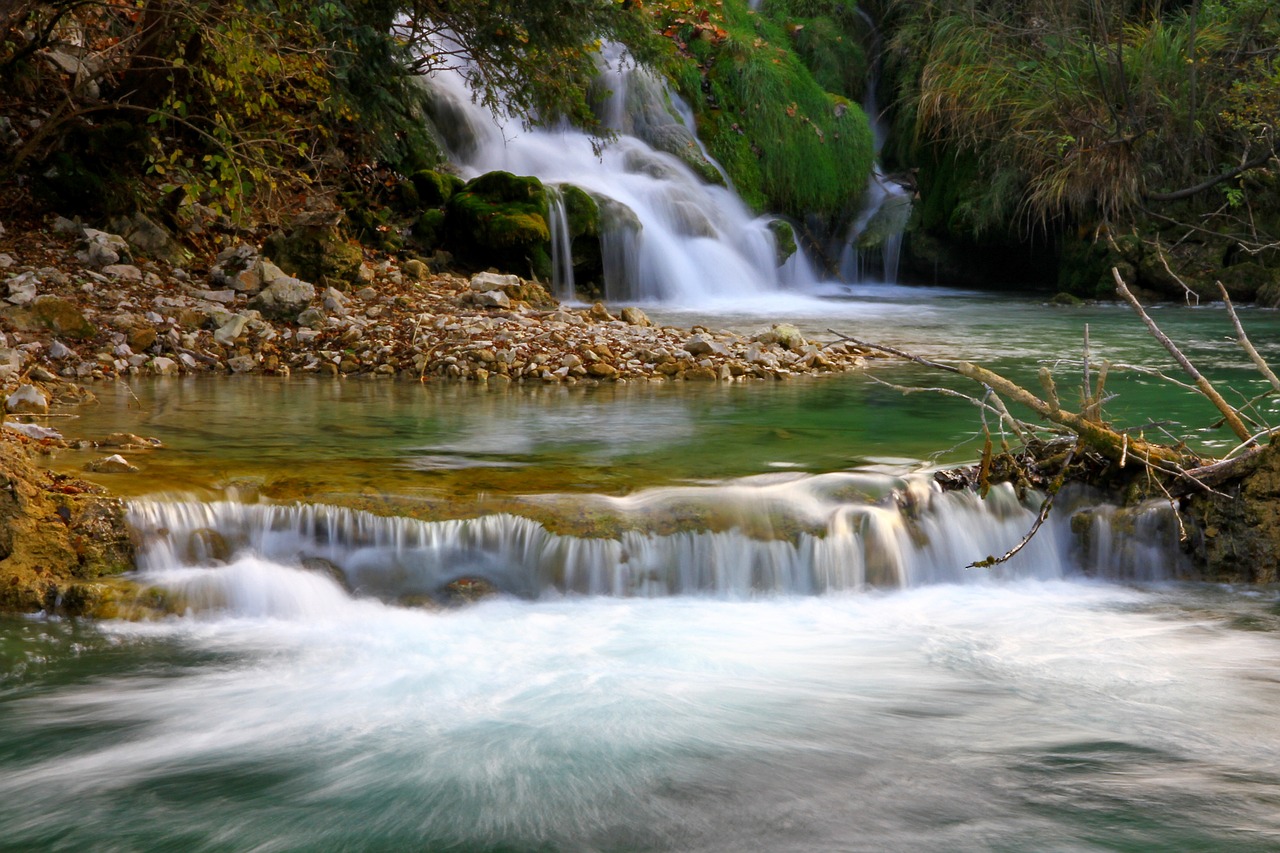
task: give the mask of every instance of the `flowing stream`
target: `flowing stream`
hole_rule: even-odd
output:
[[[1231,589],[1173,582],[1180,556],[1158,505],[1118,527],[1098,512],[1086,537],[1070,529],[1072,496],[1017,561],[991,572],[964,566],[1010,545],[1028,528],[1036,503],[999,488],[987,500],[936,491],[924,471],[975,456],[978,416],[964,401],[896,392],[863,375],[776,384],[483,388],[368,381],[157,380],[111,389],[63,430],[86,437],[123,429],[163,439],[165,450],[130,456],[143,472],[103,477],[126,496],[142,547],[139,576],[183,614],[149,622],[0,620],[0,849],[4,850],[917,851],[1271,851],[1280,846],[1280,597],[1274,589]],[[1164,364],[1157,350],[1118,308],[1053,311],[1034,299],[871,287],[832,301],[793,302],[790,318],[815,337],[828,324],[932,354],[986,361],[1025,378],[1056,359],[1062,388],[1079,369],[1078,342],[1088,322],[1096,359]],[[1146,379],[1115,375],[1109,414],[1123,424],[1155,410],[1211,448],[1228,447],[1204,402]],[[1156,313],[1208,373],[1247,396],[1255,389],[1220,310]],[[489,583],[501,592],[467,607],[439,607],[451,583]],[[1280,320],[1273,311],[1246,313],[1264,355],[1277,356]],[[911,368],[877,365],[871,375],[895,383],[942,381]],[[745,311],[713,320],[749,332],[777,319]],[[52,462],[75,469],[92,454],[68,451]]]

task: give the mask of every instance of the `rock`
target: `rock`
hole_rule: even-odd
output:
[[[470,290],[477,292],[486,292],[503,289],[508,287],[519,288],[522,283],[519,277],[515,275],[505,275],[488,272],[481,272],[473,276],[470,280]]]
[[[692,355],[705,355],[709,354],[728,355],[727,349],[724,345],[704,334],[695,334],[684,343],[684,349]]]
[[[27,307],[36,326],[49,330],[55,334],[74,339],[83,340],[93,337],[97,330],[87,320],[75,304],[54,296],[39,296]]]
[[[102,273],[109,276],[127,281],[142,281],[143,276],[141,271],[138,267],[128,264],[111,264],[102,268]]]
[[[411,259],[402,264],[401,270],[411,281],[423,281],[428,277],[430,272],[426,263],[416,259]]]
[[[306,281],[328,284],[332,282],[346,284],[359,281],[363,257],[361,249],[347,240],[341,229],[342,211],[334,209],[306,211],[295,219],[293,230],[287,233],[280,231],[273,234],[264,242],[263,251],[287,273]]]
[[[776,343],[789,350],[798,351],[806,345],[806,341],[795,325],[787,324],[775,324],[770,331],[757,335],[754,340],[763,343]]]
[[[48,439],[59,440],[63,438],[62,434],[55,429],[34,424],[6,421],[3,425],[4,429],[21,434],[31,439],[42,440]]]
[[[217,255],[214,265],[210,271],[210,280],[217,288],[229,288],[236,289],[235,282],[241,273],[251,269],[256,264],[258,257],[257,250],[246,244],[239,245],[225,249]]]
[[[11,278],[7,281],[8,291],[7,301],[15,305],[27,305],[37,297],[37,288],[40,282],[34,272],[27,272]]]
[[[80,247],[76,254],[77,259],[92,267],[101,268],[116,264],[130,262],[132,258],[127,242],[120,236],[101,231],[85,228],[82,233]]]
[[[602,361],[598,361],[591,364],[587,367],[587,371],[590,375],[601,378],[609,378],[616,377],[618,373],[617,368],[606,362]]]
[[[233,373],[246,373],[251,372],[257,368],[257,363],[253,357],[247,356],[237,356],[228,360],[227,365]]]
[[[12,256],[6,253],[0,253],[0,269],[7,269],[15,265],[16,261]]]
[[[84,469],[96,473],[136,473],[139,469],[131,464],[122,456],[118,454],[117,454],[87,463]]]
[[[8,396],[5,406],[7,412],[14,414],[47,414],[49,409],[49,399],[42,390],[31,384],[22,384]]]
[[[74,351],[56,339],[52,341],[49,352],[49,357],[54,360],[60,361],[74,355]]]
[[[244,331],[249,322],[249,318],[239,314],[235,314],[222,323],[214,333],[214,340],[225,346],[231,346]]]
[[[609,312],[603,303],[599,302],[595,302],[589,310],[588,315],[590,319],[596,322],[608,322],[615,319]]]
[[[55,383],[58,381],[57,376],[48,370],[40,366],[36,366],[31,369],[28,374],[28,378],[36,382],[47,383]]]
[[[199,299],[219,304],[228,305],[233,304],[237,295],[237,291],[229,289],[211,290],[196,290],[192,295]]]
[[[139,212],[128,218],[121,217],[110,221],[109,226],[123,237],[131,249],[144,256],[165,261],[171,264],[180,264],[186,260],[186,253],[164,228],[143,214]]]
[[[127,344],[132,352],[121,354],[126,356],[136,352],[142,352],[153,346],[158,336],[158,331],[151,325],[137,325],[127,331]]]
[[[155,375],[162,376],[170,376],[177,375],[179,371],[178,363],[172,359],[167,357],[156,357],[150,361],[149,365],[151,370]]]
[[[633,306],[629,306],[622,309],[620,313],[620,318],[629,324],[644,327],[652,327],[653,323],[647,316],[644,311],[637,307]]]
[[[249,306],[259,311],[265,316],[273,319],[292,320],[308,307],[316,295],[315,285],[293,278],[285,277],[273,281],[249,302]]]
[[[100,447],[113,447],[125,449],[147,449],[161,447],[162,443],[157,439],[144,437],[131,433],[121,432],[110,434],[96,444]]]
[[[321,308],[311,307],[301,312],[297,317],[297,323],[303,327],[318,331],[324,330],[328,324],[328,320],[327,316]]]
[[[473,293],[471,303],[481,307],[511,308],[510,298],[502,290],[494,290],[480,293]]]

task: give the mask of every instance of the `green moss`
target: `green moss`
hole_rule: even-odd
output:
[[[775,219],[769,222],[769,228],[775,238],[777,261],[779,266],[785,263],[798,249],[794,227],[787,220]]]
[[[565,208],[567,222],[571,238],[586,236],[594,237],[599,235],[600,207],[587,192],[574,185],[561,185],[560,190]]]
[[[723,30],[708,39],[705,26],[677,22],[690,20],[690,15],[672,16],[677,38],[685,45],[684,55],[675,60],[670,75],[698,111],[699,132],[717,160],[724,166],[743,198],[756,209],[769,209],[800,217],[810,214],[837,216],[862,189],[869,174],[873,156],[870,126],[864,113],[842,94],[854,85],[852,80],[837,80],[835,65],[860,51],[851,43],[823,56],[819,74],[840,92],[827,91],[804,61],[788,33],[788,10],[767,3],[763,14],[749,13],[745,0],[724,0],[723,5],[704,4],[710,20]],[[862,72],[848,71],[852,79]]]
[[[490,172],[469,182],[451,197],[446,207],[445,232],[449,249],[467,262],[479,267],[493,266],[523,275],[530,275],[545,280],[551,276],[549,225],[546,190],[537,178],[512,175],[506,172]]]
[[[453,194],[464,186],[464,182],[455,175],[434,170],[420,170],[412,175],[410,180],[417,192],[420,204],[424,207],[442,207],[449,201]]]

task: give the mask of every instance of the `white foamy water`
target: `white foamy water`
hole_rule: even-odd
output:
[[[468,177],[495,170],[535,176],[548,185],[573,184],[606,201],[601,214],[607,299],[611,300],[709,307],[780,292],[786,288],[810,288],[816,283],[816,275],[802,256],[778,268],[775,239],[769,229],[769,217],[756,217],[731,188],[706,183],[676,156],[656,150],[636,136],[624,131],[601,149],[599,140],[570,127],[522,129],[515,120],[499,120],[474,102],[462,74],[444,70],[431,76],[430,83],[449,119],[466,130],[454,134],[452,155]],[[608,49],[603,85],[614,93],[604,124],[623,131],[637,119],[628,115],[627,92],[643,86],[658,103],[649,110],[663,112],[673,127],[688,121],[688,108],[615,48]],[[559,229],[552,237],[558,259],[566,250]],[[563,218],[553,217],[552,226],[563,228]],[[694,135],[688,139],[705,153]],[[557,281],[568,279],[562,270]]]
[[[1136,591],[1096,584],[1025,582],[1016,584],[938,585],[887,594],[776,598],[733,602],[698,598],[493,601],[462,610],[430,613],[346,598],[337,587],[313,591],[307,606],[259,608],[146,624],[108,623],[97,646],[82,637],[81,664],[98,674],[7,696],[0,726],[0,821],[13,848],[186,849],[733,850],[1090,850],[1127,839],[1132,849],[1264,849],[1280,828],[1271,800],[1280,758],[1276,635],[1228,630],[1214,604],[1189,593]],[[249,559],[224,568],[267,590],[315,583],[294,568]]]

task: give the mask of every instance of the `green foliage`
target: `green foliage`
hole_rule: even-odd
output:
[[[1170,6],[1163,16],[1134,8],[1040,2],[980,8],[961,0],[943,0],[929,4],[896,3],[891,66],[903,91],[897,126],[915,140],[916,151],[933,150],[977,165],[977,175],[940,180],[949,189],[946,202],[925,198],[930,220],[956,226],[961,219],[974,231],[1126,221],[1150,200],[1176,195],[1274,148],[1280,81],[1274,76],[1280,17],[1273,4],[1251,0]]]
[[[801,217],[811,214],[837,216],[862,189],[871,167],[872,149],[870,127],[862,111],[842,94],[825,90],[805,64],[788,31],[787,8],[780,8],[776,19],[770,4],[763,15],[749,11],[745,0],[669,2],[655,12],[661,29],[677,48],[667,72],[697,108],[700,134],[748,204],[758,209],[770,209]],[[825,80],[845,91],[849,81],[838,80],[820,68]]]

